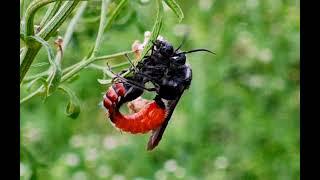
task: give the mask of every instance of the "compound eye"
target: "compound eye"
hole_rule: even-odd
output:
[[[165,56],[168,57],[172,55],[174,50],[173,51],[173,47],[170,45],[165,45],[160,49],[160,53]]]
[[[182,55],[172,57],[171,60],[174,64],[179,65],[184,65],[186,61],[186,56],[184,54],[180,54]]]

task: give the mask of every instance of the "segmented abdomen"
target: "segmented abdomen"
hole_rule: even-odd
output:
[[[166,114],[165,110],[159,107],[156,103],[157,102],[152,102],[138,112],[133,114],[126,115],[122,115],[119,111],[115,111],[111,116],[109,116],[111,120],[115,125],[118,128],[126,132],[129,132],[134,134],[137,133],[146,133],[149,131],[159,127],[163,122],[165,118],[165,114]]]
[[[112,123],[118,128],[123,131],[133,133],[133,134],[140,133],[146,133],[151,130],[155,129],[161,126],[165,119],[166,115],[165,108],[161,107],[154,101],[153,101],[145,106],[139,111],[135,113],[127,115],[122,114],[117,107],[117,103],[118,103],[120,98],[125,95],[125,89],[122,83],[118,83],[110,87],[104,98],[104,102],[103,103],[105,108],[107,108],[109,113],[109,117]]]

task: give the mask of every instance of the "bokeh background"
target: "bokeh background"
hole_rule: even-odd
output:
[[[159,146],[152,152],[146,152],[146,145],[149,135],[133,135],[121,133],[112,127],[99,104],[107,87],[98,83],[97,79],[102,77],[102,72],[90,68],[82,70],[77,79],[67,84],[79,98],[81,103],[81,113],[77,119],[71,119],[64,114],[68,99],[64,94],[57,92],[43,102],[39,96],[21,105],[20,125],[21,131],[21,151],[20,174],[21,179],[28,179],[32,176],[41,179],[110,179],[114,180],[131,179],[138,180],[161,179],[219,179],[223,180],[238,179],[287,180],[300,179],[300,121],[300,6],[299,1],[279,0],[245,0],[241,1],[231,0],[179,0],[185,17],[180,24],[171,9],[166,7],[163,27],[161,34],[175,46],[179,45],[186,31],[190,32],[182,49],[205,48],[215,51],[216,55],[197,53],[188,55],[188,61],[193,70],[193,80],[190,88],[183,96],[176,109]],[[105,55],[130,50],[134,40],[142,40],[145,31],[151,30],[155,18],[156,2],[149,0],[131,1],[119,17],[112,29],[104,34],[104,40],[99,55]],[[99,24],[100,1],[90,1],[64,54],[63,67],[76,63],[87,55],[94,42]],[[47,62],[47,56],[43,48],[34,62]],[[43,8],[41,13],[36,16],[36,23],[40,21],[47,8]],[[69,18],[60,29],[58,35],[63,36]],[[126,62],[125,58],[110,60],[111,64]],[[42,67],[34,68],[30,73],[40,71]],[[49,42],[53,45],[54,37]],[[26,90],[21,88],[22,95]]]

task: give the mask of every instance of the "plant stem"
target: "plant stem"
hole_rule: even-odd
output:
[[[58,0],[58,1],[54,3],[55,4],[51,6],[51,4],[47,11],[42,20],[40,23],[40,28],[41,28],[55,15],[61,6],[62,5],[62,1],[60,0]]]
[[[80,62],[86,60],[84,59],[80,61],[79,62],[74,64],[67,67],[63,70],[63,74],[66,74],[67,73],[78,65]]]
[[[20,105],[29,100],[33,97],[37,95],[38,95],[43,92],[44,88],[44,86],[40,86],[38,89],[27,96],[20,100]]]
[[[34,24],[33,22],[35,13],[42,7],[50,3],[56,1],[54,0],[38,0],[31,2],[31,3],[28,7],[26,11],[25,22],[23,30],[25,31],[25,35],[27,36],[34,35]]]
[[[49,72],[48,70],[45,71],[31,76],[25,77],[24,82],[23,80],[24,83],[27,82],[34,80],[34,79],[47,76]]]
[[[126,55],[124,54],[132,53],[132,51],[126,51],[124,52],[118,53],[110,55],[103,56],[97,57],[92,57],[90,58],[79,62],[78,65],[71,70],[69,72],[62,76],[61,81],[61,83],[64,82],[70,78],[78,72],[89,65],[90,64],[97,61],[102,60],[112,59],[118,57]]]
[[[117,64],[113,66],[110,67],[112,68],[118,68],[131,64],[129,62],[125,62],[123,63]]]
[[[163,16],[163,9],[162,0],[157,0],[157,7],[158,5],[157,11],[156,20],[153,26],[153,28],[149,39],[141,54],[141,58],[134,61],[135,66],[139,61],[143,60],[142,59],[148,52],[152,46],[152,41],[155,41],[157,38],[160,32],[162,26]]]
[[[61,83],[62,83],[73,77],[74,75],[89,65],[94,62],[102,60],[107,60],[122,56],[123,56],[126,54],[132,53],[134,51],[126,51],[118,53],[115,54],[97,57],[93,57],[88,59],[85,59],[76,64],[72,65],[67,69],[69,69],[65,74],[64,72],[60,82]],[[43,88],[45,88],[42,84],[37,90],[30,94],[26,97],[21,100],[20,101],[20,105],[33,97],[42,93],[45,89]],[[44,74],[47,72],[45,72],[42,73],[34,76],[27,79],[29,81],[34,79],[35,78],[41,77],[42,74],[44,76],[49,74]],[[121,66],[123,66],[125,64],[123,63],[122,62]],[[120,66],[120,64],[119,63],[118,67]],[[67,68],[63,71],[65,72],[65,71]],[[117,66],[116,64],[115,68]]]
[[[21,0],[20,3],[20,21],[23,17],[23,16],[25,8],[25,0]]]
[[[130,54],[134,52],[132,51],[125,51],[123,52],[117,53],[110,55],[106,55],[93,58],[93,62],[97,61],[102,60],[110,59],[118,57],[123,56],[126,54]]]
[[[74,0],[72,1],[68,1],[64,3],[56,14],[41,30],[37,35],[38,35],[44,39],[47,40],[61,25],[65,20],[67,17],[75,8],[80,1],[81,0]]]
[[[121,0],[121,1],[111,15],[109,19],[104,28],[104,31],[109,30],[110,27],[111,29],[111,26],[116,18],[119,14],[121,10],[126,4],[128,0]]]
[[[126,54],[129,54],[133,52],[134,51],[126,51],[122,52],[110,55],[101,56],[93,58],[93,61],[96,62],[96,61],[110,59],[122,56]],[[23,82],[25,82],[23,83],[29,82],[37,78],[44,77],[48,75],[48,71],[43,71],[45,72],[41,72],[41,73],[26,77]],[[84,61],[89,61],[85,59],[83,59],[83,60],[77,63],[63,69],[63,75],[65,75],[72,70],[78,66]],[[124,63],[117,64],[111,67],[113,68],[117,68],[122,67],[129,64],[128,62],[124,62]],[[90,62],[88,65],[92,64],[94,62]]]
[[[102,41],[103,34],[106,22],[107,12],[107,6],[109,2],[109,0],[102,0],[101,10],[100,21],[99,27],[95,43],[92,54],[91,53],[91,57],[94,57],[97,53],[100,47],[100,45]]]
[[[33,47],[26,47],[23,51],[20,56],[20,83],[21,83],[25,75],[29,69],[33,61],[33,60],[37,54],[41,47],[41,44],[39,43],[34,43]]]
[[[65,2],[58,12],[56,14],[46,25],[38,34],[42,39],[47,40],[48,40],[52,33],[56,31],[58,28],[64,21],[68,15],[69,15],[79,2],[81,0],[76,0],[72,1],[69,1]],[[41,47],[41,44],[37,42],[33,42],[32,44],[27,44],[27,46],[25,50],[21,53],[20,60],[20,85],[25,75],[29,69],[35,57],[39,51]]]
[[[90,59],[89,59],[85,61],[80,61],[75,68],[74,68],[64,75],[63,75],[61,79],[61,83],[62,83],[70,78],[78,72],[88,65],[89,65],[92,60]]]
[[[103,66],[95,64],[90,64],[88,67],[99,70],[104,71],[107,69],[106,66]],[[129,62],[122,62],[124,63],[120,63],[113,66],[111,66],[111,69],[123,67],[130,64]]]
[[[70,41],[75,29],[76,25],[80,19],[86,7],[87,7],[88,1],[83,1],[85,2],[81,2],[80,6],[73,18],[71,20],[67,28],[64,36],[63,39],[62,51],[64,52],[66,48]]]

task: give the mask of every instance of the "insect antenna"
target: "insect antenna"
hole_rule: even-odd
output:
[[[186,33],[184,33],[182,41],[178,47],[175,51],[176,52],[184,45],[186,41],[189,34],[188,32]]]
[[[214,54],[215,54],[215,53],[209,50],[205,49],[193,49],[195,50],[185,51],[180,53],[186,54],[190,53],[203,51],[208,52]]]

